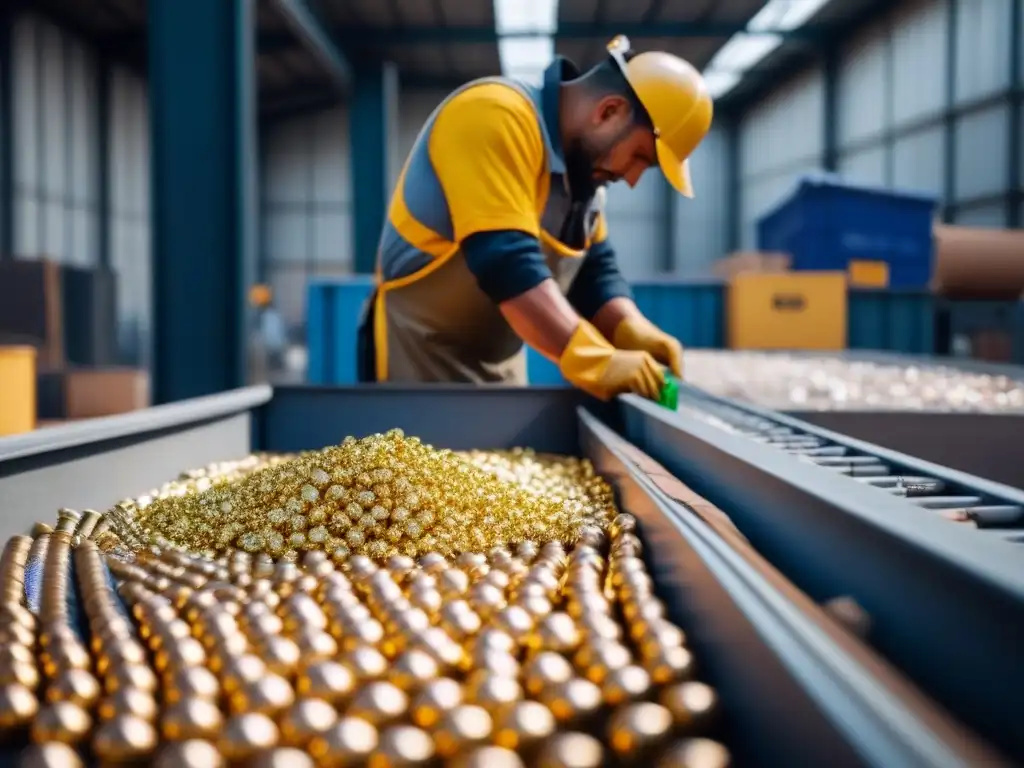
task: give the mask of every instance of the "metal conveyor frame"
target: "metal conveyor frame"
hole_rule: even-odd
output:
[[[681,413],[674,413],[635,396],[624,397],[624,435],[712,503],[724,509],[757,550],[794,583],[818,601],[850,595],[871,615],[871,644],[970,727],[1010,753],[1024,756],[1024,730],[1018,725],[1024,703],[1024,663],[1020,663],[1020,643],[1024,635],[1024,554],[1017,545],[962,529],[900,499],[798,459],[779,450]],[[711,398],[816,434],[827,432],[788,417],[718,398]],[[885,451],[893,463],[922,466],[911,457]],[[988,482],[956,472],[962,482]],[[861,448],[879,455],[885,450],[862,443]],[[930,464],[931,473],[953,472]]]

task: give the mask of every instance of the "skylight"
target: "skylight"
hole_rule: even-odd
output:
[[[742,79],[743,75],[753,68],[782,44],[783,40],[781,33],[793,30],[801,26],[830,1],[828,0],[771,0],[746,24],[746,31],[734,34],[712,59],[704,73],[709,90],[715,99],[723,96],[734,88]]]
[[[502,72],[505,76],[512,77],[538,84],[544,70],[554,58],[554,35],[557,30],[558,0],[494,0],[495,28],[499,37],[498,46]]]
[[[716,99],[732,90],[738,84],[742,77],[739,73],[709,70],[704,73],[705,83],[712,98]]]
[[[742,73],[750,69],[778,47],[782,42],[782,36],[774,34],[767,34],[755,35],[740,33],[731,37],[712,59],[709,65],[709,70],[734,73]]]
[[[763,7],[761,11],[756,14],[747,25],[747,29],[751,31],[762,31],[766,30],[787,31],[795,29],[801,26],[819,10],[827,4],[830,0],[774,0]]]

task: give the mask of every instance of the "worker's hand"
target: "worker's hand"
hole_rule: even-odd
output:
[[[612,341],[615,347],[621,350],[636,350],[646,352],[669,369],[677,377],[682,379],[683,359],[683,347],[677,339],[662,331],[641,315],[630,315],[623,319],[615,328]]]
[[[602,400],[608,400],[621,393],[632,392],[656,401],[665,382],[663,369],[650,354],[641,350],[620,350],[613,347],[589,322],[581,321],[562,354],[559,363],[562,374],[572,384]]]

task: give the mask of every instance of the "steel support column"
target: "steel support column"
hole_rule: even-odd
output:
[[[948,17],[946,29],[946,45],[947,57],[945,79],[946,91],[945,96],[944,165],[943,204],[943,222],[952,223],[956,200],[956,135],[957,119],[955,111],[956,102],[957,46],[959,15],[959,0],[948,0]]]
[[[351,172],[353,217],[353,268],[356,273],[373,273],[377,248],[386,214],[391,186],[392,135],[397,129],[396,123],[398,80],[396,67],[391,64],[357,73],[350,111]]]
[[[255,74],[254,48],[255,0],[148,0],[149,95],[152,166],[154,342],[153,384],[154,400],[159,404],[209,394],[244,385],[246,378],[246,291],[254,261],[256,235]]]
[[[885,129],[885,181],[887,187],[896,187],[895,154],[897,133],[895,126],[895,73],[894,20],[890,15],[885,22],[885,46],[884,61],[885,75],[884,118],[883,122]]]
[[[111,91],[113,68],[109,58],[101,53],[98,60],[97,73],[96,145],[98,177],[98,212],[97,243],[99,264],[104,267],[110,267],[113,259],[111,234],[112,222],[111,147],[112,115]]]
[[[0,260],[13,258],[15,246],[14,229],[14,141],[15,121],[13,111],[13,60],[12,42],[14,17],[8,9],[0,15]]]
[[[1021,33],[1024,28],[1024,0],[1012,0],[1011,7],[1010,34],[1011,38],[1010,53],[1010,69],[1012,90],[1010,95],[1009,116],[1010,121],[1008,167],[1007,225],[1012,228],[1024,228],[1024,145],[1024,74],[1024,41]]]

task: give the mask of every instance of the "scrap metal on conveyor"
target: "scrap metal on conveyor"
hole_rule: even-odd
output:
[[[253,388],[19,438],[0,446],[0,490],[8,528],[74,489],[83,498],[100,498],[173,470],[249,450],[253,426],[260,448],[283,453],[335,442],[340,434],[371,434],[397,425],[429,442],[456,450],[483,445],[515,445],[588,458],[615,489],[621,509],[637,518],[647,568],[669,619],[684,628],[709,682],[719,691],[727,715],[723,739],[741,765],[954,766],[1005,764],[989,745],[1019,762],[1024,755],[1024,737],[1018,732],[1023,684],[1019,655],[1024,599],[1018,546],[941,519],[907,501],[735,430],[721,428],[731,402],[704,397],[684,384],[678,413],[630,396],[605,408],[568,389],[412,388]],[[807,434],[875,456],[909,477],[939,478],[951,489],[974,488],[988,500],[1001,486],[972,484],[976,479],[843,438],[770,412],[737,406],[740,411]],[[872,651],[814,604],[848,594],[870,614]],[[703,416],[719,406],[717,425]]]

